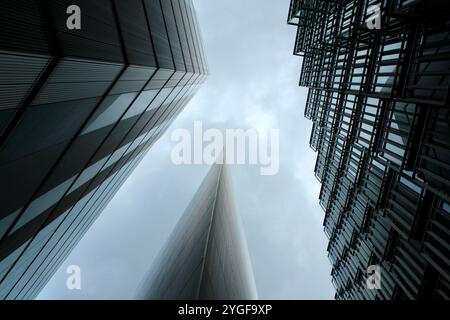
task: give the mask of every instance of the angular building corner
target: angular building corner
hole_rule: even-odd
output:
[[[163,248],[156,259],[138,294],[138,299],[167,300],[257,300],[257,292],[241,219],[236,207],[226,165],[215,164],[210,170]]]
[[[196,16],[191,0],[1,0],[0,5],[0,299],[32,299],[37,295],[150,148],[187,104],[208,74]],[[70,29],[67,23],[69,7],[74,5],[80,8],[81,29]]]
[[[320,203],[325,212],[324,229],[329,240],[328,255],[333,267],[331,275],[338,299],[450,299],[450,13],[447,1],[378,0],[291,0],[287,23],[297,26],[294,54],[303,57],[300,86],[310,87],[304,115],[313,122],[310,145],[318,154],[314,173],[321,184]]]

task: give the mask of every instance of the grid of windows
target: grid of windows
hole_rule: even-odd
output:
[[[324,230],[329,239],[328,252],[333,267],[332,277],[337,299],[400,299],[433,298],[450,299],[450,151],[450,55],[450,14],[446,1],[344,0],[291,0],[287,22],[298,27],[294,53],[303,57],[300,86],[310,87],[304,115],[313,122],[310,145],[318,153],[315,173],[321,184],[320,203],[325,211]],[[366,285],[367,268],[377,264],[381,269],[381,290],[369,290]],[[372,28],[374,19],[379,19],[381,28]],[[373,5],[380,9],[378,17],[374,16]]]
[[[69,0],[10,0],[1,2],[0,9],[0,299],[29,299],[35,297],[149,149],[187,104],[207,75],[207,69],[192,1],[188,0]],[[71,5],[79,5],[82,25],[80,30],[68,30],[66,9]]]

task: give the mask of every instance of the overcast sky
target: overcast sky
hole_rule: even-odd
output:
[[[242,217],[260,299],[332,299],[334,294],[330,275],[331,267],[326,254],[327,243],[322,224],[324,215],[318,203],[319,184],[313,174],[315,155],[308,145],[311,124],[303,115],[307,89],[298,87],[301,59],[292,55],[296,29],[285,24],[290,0],[195,0],[201,30],[210,71],[209,79],[163,137],[156,143],[64,263],[40,295],[39,299],[129,299],[134,297],[137,288],[207,172],[208,166],[177,166],[172,163],[170,153],[175,144],[170,138],[173,129],[184,128],[192,131],[194,121],[201,120],[206,128],[256,128],[261,130],[277,127],[280,131],[280,171],[276,176],[261,176],[258,166],[230,166],[238,208]],[[66,290],[66,267],[77,264],[81,269],[81,290]]]

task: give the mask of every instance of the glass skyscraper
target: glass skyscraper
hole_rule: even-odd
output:
[[[143,299],[184,300],[250,300],[257,299],[256,288],[246,242],[239,213],[236,208],[230,179],[228,175],[226,165],[215,164],[210,170],[171,235],[168,241],[159,254],[142,286],[138,298]]]
[[[450,56],[450,14],[447,1],[377,0],[291,0],[288,23],[298,27],[294,53],[303,57],[300,86],[310,87],[304,115],[313,122],[310,145],[318,154],[314,173],[321,184],[320,203],[325,211],[324,228],[329,241],[328,250],[329,258],[333,266],[332,277],[337,299],[450,299]],[[367,286],[367,280],[380,278],[379,286]]]
[[[191,0],[1,0],[0,5],[0,299],[29,299],[35,297],[87,230],[149,149],[187,104],[207,75],[207,68],[196,16]],[[73,5],[79,8],[80,28],[72,28],[71,21],[76,18]]]

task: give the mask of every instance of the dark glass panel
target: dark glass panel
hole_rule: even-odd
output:
[[[159,0],[144,0],[145,7],[149,22],[152,37],[159,67],[173,70],[175,68],[174,65],[173,58],[167,33],[166,26],[162,12],[160,2]]]

